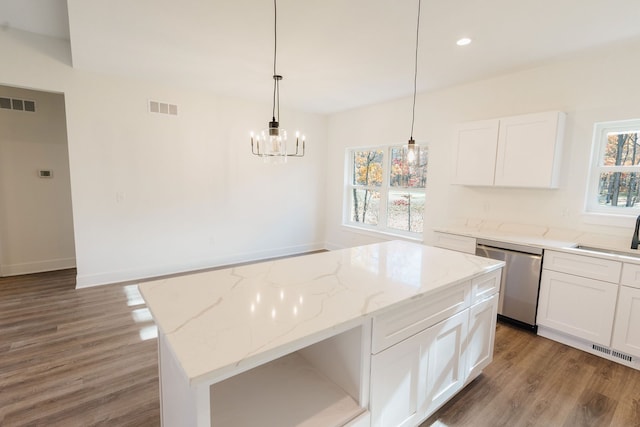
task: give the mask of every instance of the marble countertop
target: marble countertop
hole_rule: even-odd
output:
[[[461,226],[435,228],[434,231],[500,242],[510,243],[544,249],[553,250],[600,258],[617,260],[631,263],[640,264],[640,251],[631,249],[627,243],[621,245],[617,239],[611,239],[605,236],[575,234],[574,240],[561,240],[547,236],[552,233],[542,233],[538,230],[530,231],[525,228],[519,229],[513,227],[507,230],[486,229],[482,230]]]
[[[484,239],[523,245],[545,249],[560,249],[577,247],[578,243],[570,241],[558,240],[530,234],[521,234],[511,231],[489,230],[477,230],[468,228],[456,227],[450,228],[440,228],[434,229],[434,231]]]
[[[388,242],[180,276],[138,284],[140,290],[161,332],[179,361],[191,384],[223,379],[362,324],[373,316],[419,298],[427,298],[437,291],[501,267],[502,262],[408,242]]]

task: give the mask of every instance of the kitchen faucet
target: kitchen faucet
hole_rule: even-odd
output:
[[[631,249],[638,249],[638,246],[640,242],[639,234],[640,228],[640,215],[636,218],[636,223],[634,233],[632,239],[631,245]]]

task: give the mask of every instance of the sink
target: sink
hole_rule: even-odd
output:
[[[582,245],[578,245],[575,249],[591,252],[608,254],[625,256],[637,258],[640,258],[640,251],[630,249],[629,251],[600,248],[590,246]]]

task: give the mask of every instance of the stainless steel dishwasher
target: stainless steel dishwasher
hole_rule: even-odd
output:
[[[483,239],[477,239],[476,255],[493,259],[505,261],[501,282],[498,312],[499,318],[534,331],[537,331],[536,316],[543,249],[528,246],[494,241]]]

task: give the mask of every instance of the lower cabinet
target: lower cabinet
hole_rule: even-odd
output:
[[[616,314],[616,318],[612,343],[612,347],[617,350],[627,353],[634,356],[640,357],[640,289],[624,286],[620,286],[620,290]]]
[[[543,269],[541,279],[537,320],[538,324],[577,337],[608,347],[611,342],[611,337],[618,290],[618,284]]]
[[[492,361],[495,338],[496,325],[499,294],[494,294],[493,296],[479,303],[472,306],[469,311],[469,322],[466,345],[466,357],[467,361],[466,368],[466,382],[469,382],[477,377],[488,364]]]
[[[427,353],[432,334],[431,327],[377,354],[372,356],[371,363],[370,406],[372,414],[372,426],[379,427],[396,426],[400,427],[415,426],[418,420],[418,394],[424,395],[426,383],[423,379],[422,364],[423,354]]]
[[[371,363],[370,406],[372,410],[372,426],[380,427],[405,426],[416,426],[457,393],[471,379],[478,375],[492,360],[497,312],[498,293],[372,356]]]
[[[422,380],[426,382],[425,395],[418,395],[419,413],[423,416],[427,416],[452,397],[465,385],[466,360],[463,353],[465,340],[467,336],[468,320],[468,309],[436,325],[431,328],[431,337],[428,347],[422,356]]]

